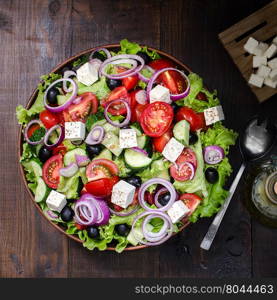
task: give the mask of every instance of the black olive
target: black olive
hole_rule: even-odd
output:
[[[48,149],[44,146],[42,146],[39,151],[38,156],[41,162],[43,162],[43,163],[47,161],[52,155],[52,151]]]
[[[107,59],[105,55],[99,52],[95,52],[92,57],[92,58],[102,60],[100,61],[105,61]]]
[[[87,232],[89,237],[91,238],[98,239],[100,236],[99,230],[98,228],[94,226],[91,226],[87,228]]]
[[[142,58],[143,58],[143,59],[145,63],[146,64],[150,63],[151,59],[149,55],[147,53],[140,51],[135,54],[139,56]]]
[[[134,186],[138,188],[141,186],[142,182],[141,178],[138,176],[131,176],[133,177],[129,177],[125,179],[125,181]]]
[[[174,113],[176,113],[179,108],[179,106],[174,102],[172,102],[171,106],[172,106]]]
[[[198,140],[198,137],[196,133],[194,132],[190,132],[189,139],[189,143],[190,145],[194,145]]]
[[[115,89],[117,87],[121,86],[122,84],[121,80],[112,79],[106,78],[106,81],[107,85],[111,91],[112,90]]]
[[[219,176],[218,172],[215,168],[211,167],[208,167],[205,172],[205,176],[207,181],[212,184],[217,182],[219,178]]]
[[[163,206],[167,205],[171,197],[170,193],[166,192],[168,193],[164,193],[159,196],[158,201],[162,206]]]
[[[61,218],[64,222],[68,222],[72,220],[74,215],[74,213],[73,208],[72,210],[69,206],[65,206],[62,210],[61,213]]]
[[[59,94],[59,90],[55,87],[54,87],[50,89],[47,94],[47,99],[50,104],[56,104],[57,102],[57,97]]]
[[[130,226],[129,226],[126,224],[118,224],[120,225],[116,225],[115,228],[116,232],[120,235],[123,236],[127,236],[129,234],[130,230]]]
[[[86,151],[90,159],[92,159],[101,152],[102,148],[102,146],[100,145],[86,145]]]

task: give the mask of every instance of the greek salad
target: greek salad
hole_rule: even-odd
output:
[[[37,98],[28,110],[21,105],[16,108],[17,119],[23,130],[22,151],[20,162],[24,169],[28,186],[34,195],[34,199],[48,218],[63,228],[66,233],[77,236],[86,248],[104,250],[113,246],[118,253],[130,246],[147,245],[152,246],[161,244],[183,228],[187,222],[196,222],[199,218],[212,216],[218,211],[228,194],[224,187],[227,177],[233,172],[228,159],[229,146],[235,144],[237,133],[223,125],[224,114],[216,92],[210,92],[204,87],[202,78],[198,75],[178,68],[173,61],[161,56],[155,51],[124,39],[120,43],[120,48],[114,51],[104,48],[98,48],[90,54],[81,56],[57,72],[42,76],[38,89]]]

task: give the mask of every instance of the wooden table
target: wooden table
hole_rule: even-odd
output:
[[[0,94],[1,141],[0,260],[0,277],[203,277],[207,278],[238,277],[277,277],[277,231],[263,226],[251,219],[241,200],[241,187],[237,191],[211,250],[207,252],[200,250],[199,245],[212,219],[204,219],[191,226],[162,246],[135,252],[128,252],[120,255],[112,252],[90,252],[57,231],[36,211],[23,185],[19,172],[16,147],[18,128],[15,116],[16,105],[25,103],[37,84],[39,76],[48,72],[56,65],[68,57],[82,50],[101,44],[115,43],[125,38],[158,48],[175,56],[205,78],[205,84],[212,89],[217,89],[227,117],[226,125],[239,130],[246,119],[255,113],[262,112],[276,119],[276,97],[260,105],[218,40],[219,33],[269,2],[258,0],[250,1],[210,1],[206,0],[168,1],[151,0],[129,1],[114,0],[70,1],[0,0],[0,47],[1,67]],[[234,147],[231,153],[232,164],[237,172],[241,160],[238,149]]]

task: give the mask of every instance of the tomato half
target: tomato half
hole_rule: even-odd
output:
[[[155,151],[162,152],[165,146],[172,137],[173,136],[172,129],[171,127],[170,129],[165,132],[162,136],[155,138],[154,137],[152,141],[154,146]]]
[[[45,111],[40,112],[39,117],[44,126],[48,129],[57,124],[59,124],[59,117],[55,114],[47,110],[43,110]]]
[[[179,157],[177,158],[176,163],[177,164],[182,164],[184,162],[189,162],[195,166],[196,169],[197,167],[197,160],[195,152],[190,148],[188,147],[184,149]]]
[[[173,111],[172,107],[168,104],[164,102],[157,101],[148,105],[147,106],[144,110],[141,115],[140,123],[145,133],[149,136],[154,137],[158,137],[164,134],[169,128],[172,122],[173,118]]]
[[[44,164],[42,170],[42,174],[44,182],[51,188],[56,189],[57,189],[60,180],[60,176],[59,171],[63,164],[63,158],[61,154],[57,154],[49,158]]]
[[[174,63],[171,61],[167,59],[158,59],[151,61],[149,64],[149,66],[155,70],[159,70],[164,68],[175,67]]]
[[[89,193],[97,197],[105,197],[111,195],[113,186],[115,183],[113,178],[102,178],[97,180],[88,182],[89,183],[85,184],[85,188],[88,192]]]
[[[93,181],[98,180],[104,178],[110,178],[114,175],[117,175],[119,171],[117,165],[113,162],[111,160],[105,159],[94,159],[86,168],[86,175],[88,179],[88,181]]]
[[[176,116],[176,121],[185,120],[189,122],[190,124],[190,130],[193,131],[204,128],[206,125],[202,115],[197,113],[192,109],[187,107],[182,107],[177,111]]]
[[[190,209],[190,211],[189,215],[191,215],[195,210],[202,200],[198,195],[191,193],[184,193],[186,194],[182,194],[179,198],[179,200],[182,200],[186,206]]]
[[[144,111],[147,106],[148,105],[136,104],[135,108],[134,109],[135,121],[140,122],[142,112]]]
[[[136,75],[132,76],[126,77],[122,79],[122,83],[124,86],[128,91],[133,89],[137,84],[139,80],[138,75]]]
[[[181,181],[185,181],[190,180],[191,177],[194,171],[189,165],[184,162],[184,163],[179,164],[175,165],[172,165],[170,168],[170,175],[176,180]]]

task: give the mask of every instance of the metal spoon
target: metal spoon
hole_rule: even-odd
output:
[[[263,121],[259,126],[259,120],[257,116],[248,122],[243,133],[240,135],[239,144],[240,151],[242,155],[243,161],[241,166],[229,190],[229,194],[221,208],[215,217],[206,234],[200,245],[201,249],[209,250],[217,232],[223,218],[234,193],[242,175],[248,162],[256,160],[266,155],[270,151],[274,144],[276,135],[274,128],[270,127],[267,120]]]

